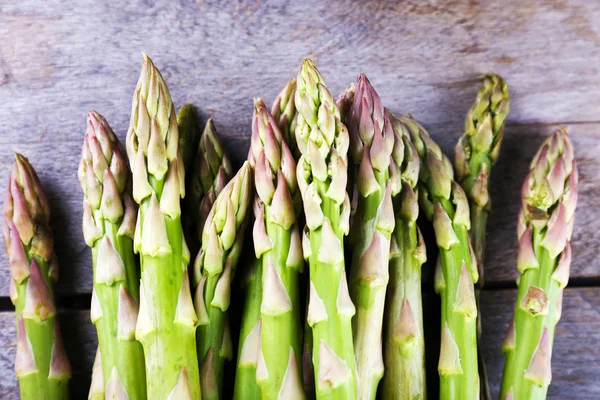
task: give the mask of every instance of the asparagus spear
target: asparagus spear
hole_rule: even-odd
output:
[[[256,380],[256,370],[259,357],[261,342],[261,333],[260,310],[262,298],[262,260],[256,258],[243,280],[246,291],[246,301],[243,309],[238,350],[238,356],[235,381],[234,396],[234,400],[258,400],[262,398],[260,387]]]
[[[309,260],[310,270],[308,322],[312,329],[316,393],[318,399],[330,398],[349,399],[356,398],[356,371],[353,348],[351,320],[356,311],[349,296],[344,265],[343,239],[348,232],[350,205],[346,191],[347,171],[347,154],[349,139],[346,127],[341,123],[339,111],[319,72],[310,60],[305,59],[298,74],[295,101],[297,112],[296,135],[298,146],[302,154],[297,167],[298,186],[302,195],[306,220],[304,255]]]
[[[205,399],[217,399],[221,397],[223,382],[224,361],[232,358],[232,347],[227,312],[230,302],[231,283],[244,241],[244,232],[247,224],[253,188],[252,181],[252,171],[247,161],[218,196],[207,218],[203,233],[202,248],[194,263],[193,286],[195,291],[194,302],[198,320],[197,338],[201,375],[202,393]]]
[[[19,382],[21,399],[68,399],[68,382],[71,376],[71,367],[63,346],[59,325],[56,319],[56,308],[52,289],[58,278],[58,264],[53,249],[53,238],[50,227],[50,210],[48,201],[36,173],[26,158],[19,154],[15,154],[15,159],[10,176],[3,208],[4,219],[3,228],[3,238],[11,272],[10,297],[16,311],[17,337],[15,372]]]
[[[200,129],[200,119],[196,107],[191,104],[184,104],[180,109],[177,115],[177,122],[179,134],[179,141],[185,170],[186,174],[190,173],[196,153],[202,132]]]
[[[301,354],[301,330],[299,311],[298,276],[304,265],[301,243],[293,198],[297,196],[296,164],[291,152],[280,132],[276,122],[267,109],[262,99],[257,98],[254,104],[253,130],[248,158],[254,169],[255,184],[259,205],[254,208],[255,218],[253,233],[255,255],[262,260],[262,277],[263,293],[261,307],[261,347],[256,377],[265,398],[304,398],[300,368]]]
[[[395,228],[393,233],[390,254],[391,259],[389,264],[390,278],[387,292],[383,344],[385,372],[382,384],[382,399],[426,399],[425,362],[425,354],[421,289],[421,266],[426,260],[425,245],[416,221],[419,213],[417,194],[417,186],[420,167],[419,156],[415,147],[412,143],[407,129],[388,110],[388,116],[395,134],[395,139],[390,170],[393,185],[401,186],[401,190],[394,196],[393,203],[395,219]]]
[[[375,399],[379,382],[384,372],[381,340],[386,291],[389,278],[388,266],[391,235],[395,224],[392,200],[393,191],[390,179],[390,162],[394,141],[394,132],[378,95],[365,75],[361,74],[358,79],[356,92],[348,114],[347,123],[350,140],[350,152],[355,166],[358,197],[357,209],[348,241],[352,250],[352,260],[350,272],[350,295],[356,307],[356,315],[352,322],[357,369],[358,395],[359,399]],[[395,189],[399,190],[400,186],[396,184]]]
[[[439,250],[440,264],[441,271],[437,273],[436,291],[441,294],[442,306],[441,348],[438,369],[440,376],[440,399],[476,399],[479,395],[476,321],[477,311],[474,293],[474,284],[479,278],[469,238],[470,221],[468,200],[462,188],[453,179],[453,171],[451,163],[423,127],[410,117],[402,116],[400,120],[408,130],[421,159],[419,190],[419,200],[421,208],[427,218],[432,220]]]
[[[563,290],[568,283],[571,258],[571,247],[570,243],[578,194],[578,172],[570,139],[565,128],[560,128],[545,141],[534,158],[522,188],[522,206],[518,221],[519,249],[517,267],[521,275],[518,281],[518,293],[515,313],[502,348],[506,358],[500,396],[503,399],[545,399],[551,379],[551,357],[555,328],[561,314]]]
[[[483,261],[485,252],[486,224],[491,205],[489,194],[489,178],[492,166],[495,162],[499,154],[503,136],[504,122],[508,114],[510,107],[508,88],[506,82],[496,74],[488,74],[483,76],[483,84],[479,91],[476,101],[469,111],[466,119],[465,132],[456,146],[455,164],[459,182],[467,195],[470,207],[471,225],[470,237],[475,255],[479,277],[475,287],[476,302],[479,310],[479,302],[480,292],[483,285],[484,271]],[[486,399],[491,399],[485,365],[480,349],[479,351],[479,368],[481,388],[481,398]],[[477,336],[479,344],[481,333],[481,313],[477,315]]]
[[[221,143],[212,118],[210,118],[206,124],[198,145],[192,170],[192,175],[188,184],[189,190],[189,200],[187,206],[190,213],[188,219],[191,231],[190,236],[192,254],[197,254],[202,242],[202,234],[205,221],[216,198],[233,175],[233,169]]]
[[[287,144],[295,160],[298,160],[301,155],[296,142],[295,132],[297,116],[295,105],[296,79],[292,78],[286,85],[278,95],[272,105],[271,113],[275,120],[276,120],[284,140]]]
[[[96,326],[107,396],[111,398],[126,396],[130,399],[146,399],[146,389],[143,348],[135,338],[135,329],[139,305],[139,272],[133,249],[133,239],[136,221],[136,212],[131,195],[130,172],[126,162],[124,149],[105,119],[94,110],[88,114],[86,131],[78,173],[79,182],[84,193],[83,231],[86,244],[92,248],[92,256],[94,289],[92,295],[91,319]]]
[[[148,56],[144,54],[141,74],[133,99],[131,122],[127,136],[127,151],[133,172],[133,198],[140,205],[134,237],[134,251],[140,254],[141,268],[140,304],[135,337],[142,343],[145,357],[148,399],[181,398],[201,398],[195,336],[197,317],[193,306],[187,270],[190,255],[183,235],[181,221],[180,200],[185,194],[185,173],[180,151],[175,111],[166,83]]]
[[[303,349],[302,361],[303,377],[303,384],[306,395],[309,398],[315,398],[314,367],[312,363],[312,350],[313,344],[312,331],[309,326],[307,318],[305,318]],[[341,93],[336,101],[336,104],[340,111],[340,120],[343,121],[346,119],[346,115],[351,105],[355,88],[354,83],[351,83],[350,86]],[[352,191],[352,183],[353,179],[347,179],[347,190],[350,194]],[[309,297],[309,292],[306,297],[308,303]],[[353,213],[351,212],[350,220],[351,220]],[[305,307],[307,313],[309,307]],[[348,168],[350,173],[351,164]]]
[[[493,74],[483,76],[483,84],[479,91],[476,101],[469,111],[466,119],[465,132],[456,146],[455,165],[459,181],[469,199],[472,228],[470,232],[471,239],[477,262],[479,277],[477,284],[479,288],[483,285],[483,260],[485,249],[485,230],[488,216],[491,206],[489,195],[489,178],[492,166],[498,157],[503,136],[504,123],[510,109],[510,104],[507,83],[500,77]]]

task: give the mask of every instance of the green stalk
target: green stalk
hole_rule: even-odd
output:
[[[357,209],[348,241],[352,251],[352,261],[350,271],[350,295],[356,307],[356,314],[353,320],[353,332],[357,369],[358,395],[360,399],[375,399],[379,382],[385,372],[382,351],[382,334],[386,292],[389,276],[389,255],[391,235],[395,225],[392,198],[401,187],[396,183],[394,192],[390,178],[390,162],[395,139],[393,130],[380,99],[365,75],[361,74],[358,79],[356,91],[351,108],[346,119],[350,138],[350,153],[353,159],[356,176],[358,198]]]
[[[316,395],[318,399],[355,399],[357,395],[356,369],[353,344],[351,319],[355,312],[355,308],[349,296],[344,264],[343,240],[349,229],[350,202],[346,191],[347,175],[347,152],[349,144],[348,132],[340,120],[339,111],[319,72],[310,60],[305,59],[298,75],[295,102],[297,113],[296,135],[298,146],[302,154],[297,167],[298,186],[302,195],[306,220],[304,257],[308,259],[310,267],[309,300],[307,320],[312,329],[313,341],[312,355],[315,374]]]
[[[433,222],[439,253],[441,270],[437,272],[436,290],[441,296],[442,309],[441,344],[438,371],[440,375],[440,399],[476,399],[479,395],[479,385],[477,351],[477,329],[476,324],[477,310],[474,292],[474,284],[479,278],[469,238],[470,220],[468,200],[460,185],[453,180],[453,171],[451,163],[424,129],[410,117],[404,116],[399,118],[408,131],[421,159],[421,167],[419,177],[419,202],[425,216]]]
[[[286,85],[277,96],[272,106],[271,113],[278,125],[279,129],[293,156],[296,161],[300,158],[301,154],[298,148],[295,135],[297,121],[295,103],[296,79],[292,78]]]
[[[11,272],[10,297],[15,307],[17,330],[17,342],[15,366],[15,372],[19,382],[21,399],[65,399],[69,397],[68,382],[71,376],[71,367],[63,346],[59,325],[56,319],[56,308],[52,289],[58,278],[58,263],[54,254],[52,233],[50,227],[50,210],[48,201],[36,173],[26,158],[19,154],[15,154],[15,159],[10,176],[3,208],[3,238]]]
[[[257,400],[262,398],[260,387],[256,380],[256,371],[261,343],[261,337],[260,308],[262,300],[262,259],[256,259],[248,270],[247,275],[244,279],[244,284],[246,291],[246,301],[243,309],[239,343],[234,393],[234,400]]]
[[[566,129],[560,128],[546,140],[531,163],[530,171],[522,187],[522,206],[518,221],[519,249],[517,267],[521,275],[518,281],[518,293],[515,313],[502,348],[506,358],[500,394],[501,399],[545,399],[551,379],[551,357],[555,328],[561,316],[563,289],[568,283],[571,259],[571,247],[570,243],[578,194],[578,173],[571,142]]]
[[[198,327],[196,335],[198,346],[198,359],[201,363],[200,367],[202,394],[205,399],[220,399],[222,392],[225,360],[231,360],[233,353],[228,318],[228,310],[230,303],[231,284],[243,245],[245,228],[248,222],[249,209],[253,189],[251,168],[247,161],[218,196],[207,218],[203,233],[202,248],[194,263],[193,283],[195,308],[198,316]]]
[[[304,265],[300,235],[296,218],[293,198],[297,196],[296,163],[274,119],[268,111],[262,99],[255,99],[255,104],[250,152],[248,157],[253,168],[258,205],[254,207],[255,219],[253,232],[255,256],[262,260],[262,266],[261,341],[261,348],[256,377],[265,399],[286,398],[304,398],[301,370],[301,328],[299,311],[298,278]]]
[[[202,244],[202,237],[204,225],[215,199],[221,192],[233,175],[233,169],[218,135],[212,117],[207,122],[200,138],[191,168],[192,173],[187,184],[188,193],[187,210],[189,214],[186,222],[191,244],[190,248],[193,254],[197,254]]]
[[[127,151],[133,172],[133,198],[139,205],[138,215],[134,238],[134,251],[140,254],[141,276],[139,314],[136,327],[136,338],[142,343],[145,357],[148,399],[189,398],[199,399],[201,395],[196,351],[195,332],[197,317],[193,306],[187,270],[190,256],[183,234],[181,219],[180,199],[185,195],[185,173],[179,145],[179,138],[174,107],[167,87],[160,73],[144,53],[141,75],[134,94],[130,126],[127,136]]]
[[[505,81],[499,76],[493,74],[483,75],[483,84],[479,91],[476,101],[467,114],[464,134],[459,141],[456,148],[455,164],[459,182],[466,193],[470,204],[471,227],[470,236],[477,263],[479,278],[475,286],[475,292],[478,309],[481,289],[483,285],[486,226],[488,215],[491,209],[491,205],[489,193],[489,180],[491,169],[499,154],[502,140],[505,120],[509,112],[510,106],[508,88]],[[481,351],[479,351],[479,362],[481,389],[481,397],[486,400],[491,399],[485,366]],[[478,335],[478,342],[481,335],[481,314],[478,313],[477,319]]]
[[[92,248],[92,257],[94,284],[92,296],[91,319],[96,326],[103,373],[106,396],[113,398],[146,399],[146,385],[143,348],[135,338],[135,328],[139,306],[139,271],[133,248],[133,242],[136,220],[136,212],[131,195],[130,173],[121,144],[104,118],[93,110],[88,116],[87,128],[78,175],[84,195],[83,230],[86,244]]]
[[[390,278],[387,292],[383,344],[385,373],[382,384],[382,399],[426,399],[425,356],[421,286],[421,266],[426,260],[425,246],[416,222],[419,214],[419,209],[416,191],[420,167],[419,155],[411,141],[408,133],[389,111],[388,116],[394,129],[395,141],[391,168],[392,182],[398,182],[398,186],[402,186],[401,191],[393,199],[395,222],[395,227],[392,237],[389,268]]]

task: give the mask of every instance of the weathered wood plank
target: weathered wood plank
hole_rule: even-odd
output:
[[[448,151],[461,133],[464,115],[475,95],[477,75],[492,70],[503,75],[509,83],[513,102],[503,157],[494,171],[494,213],[491,217],[487,280],[514,279],[514,226],[517,209],[517,190],[529,159],[549,129],[535,124],[599,121],[596,101],[600,82],[600,3],[591,1],[527,0],[457,2],[448,0],[432,2],[352,1],[329,2],[309,1],[296,2],[274,1],[250,2],[202,1],[133,1],[118,7],[89,0],[77,1],[67,7],[59,0],[40,2],[29,0],[0,4],[0,95],[3,99],[0,116],[0,188],[5,189],[13,151],[25,153],[38,170],[51,199],[57,251],[62,263],[59,294],[91,292],[90,257],[80,234],[81,196],[75,175],[87,111],[93,108],[104,114],[122,138],[127,128],[131,97],[138,74],[141,50],[149,53],[165,75],[176,104],[192,101],[200,106],[205,116],[212,113],[231,153],[239,164],[247,152],[253,96],[262,95],[270,101],[296,70],[303,55],[315,57],[334,94],[363,71],[367,73],[387,106],[397,111],[410,112],[425,123]],[[597,124],[567,124],[572,128],[582,171],[583,196],[575,238],[573,276],[597,277],[599,262],[595,260],[600,220],[591,200],[598,190],[600,162],[594,156],[600,137]],[[8,296],[7,257],[0,255],[0,296]]]
[[[600,355],[600,292],[594,288],[566,289],[564,298],[562,319],[558,325],[553,354],[553,382],[549,390],[549,399],[594,399],[600,397],[600,383],[597,379],[600,369],[598,362]],[[516,290],[487,290],[482,293],[483,337],[482,342],[491,385],[494,395],[497,395],[501,378],[504,358],[500,351],[500,345],[504,337],[514,305]],[[89,310],[61,312],[61,325],[68,354],[73,365],[74,375],[71,385],[72,398],[77,399],[86,398],[89,387],[91,368],[96,347],[96,338],[95,329],[89,319]],[[0,350],[0,398],[8,400],[18,399],[18,383],[13,372],[15,345],[14,313],[3,311],[0,315],[0,341],[3,345]],[[431,399],[436,397],[437,360],[439,348],[439,315],[436,295],[428,293],[425,297],[428,373]],[[234,338],[237,334],[237,329],[233,331]],[[232,314],[239,316],[239,311]],[[238,325],[234,319],[233,326]],[[231,306],[236,308],[237,303]]]

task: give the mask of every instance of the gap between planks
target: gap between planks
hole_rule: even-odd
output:
[[[89,310],[91,302],[91,293],[80,293],[76,294],[59,296],[57,299],[57,305],[59,310]],[[600,277],[588,277],[586,278],[571,278],[567,287],[568,289],[585,288],[600,287]],[[490,291],[513,290],[517,289],[516,282],[512,281],[490,281],[483,286],[483,291],[486,292]],[[0,296],[0,312],[9,311],[14,311],[14,307],[9,297],[4,296]],[[423,293],[430,294],[434,294],[433,288],[428,285],[424,285],[423,289]]]

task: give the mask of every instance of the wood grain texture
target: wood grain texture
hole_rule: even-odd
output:
[[[253,96],[264,96],[269,102],[296,71],[302,57],[311,55],[318,63],[333,93],[337,93],[360,72],[366,72],[387,106],[398,112],[409,112],[424,123],[449,153],[461,133],[464,116],[475,96],[478,75],[491,70],[502,75],[509,83],[512,101],[503,154],[493,173],[494,214],[490,220],[487,281],[514,279],[515,239],[514,231],[519,186],[529,159],[552,124],[564,123],[572,130],[582,173],[582,197],[574,243],[573,277],[597,277],[600,261],[596,260],[599,220],[592,201],[600,188],[600,163],[596,156],[600,139],[597,101],[600,83],[600,3],[586,0],[431,1],[314,1],[175,1],[133,0],[122,6],[89,0],[73,2],[27,0],[0,4],[0,97],[4,100],[0,112],[0,191],[5,189],[14,150],[29,156],[50,196],[57,250],[61,263],[61,277],[57,290],[61,294],[91,292],[91,258],[81,236],[81,194],[75,174],[88,110],[93,108],[103,114],[123,139],[128,124],[131,98],[140,69],[140,51],[148,52],[165,76],[176,104],[195,102],[205,117],[212,114],[229,150],[238,166],[248,151]],[[8,267],[4,253],[0,257],[0,296],[8,296]]]
[[[562,319],[557,327],[552,361],[553,371],[553,380],[549,390],[549,399],[600,399],[600,383],[597,378],[600,373],[597,350],[600,346],[600,292],[593,288],[569,289],[565,290]],[[500,348],[514,305],[517,290],[487,290],[482,293],[483,337],[482,342],[492,390],[494,395],[498,393],[504,361]],[[71,382],[71,392],[73,400],[86,398],[89,387],[92,363],[97,344],[95,329],[89,319],[89,311],[66,311],[59,314],[67,351],[73,365],[74,376]],[[7,400],[18,400],[18,383],[13,373],[15,345],[14,313],[3,311],[0,315],[0,359],[0,398]],[[429,293],[425,295],[425,309],[427,344],[429,391],[430,398],[437,398],[437,360],[439,348],[439,316],[436,295]],[[233,318],[234,325],[240,322]],[[232,314],[239,317],[239,311]]]

